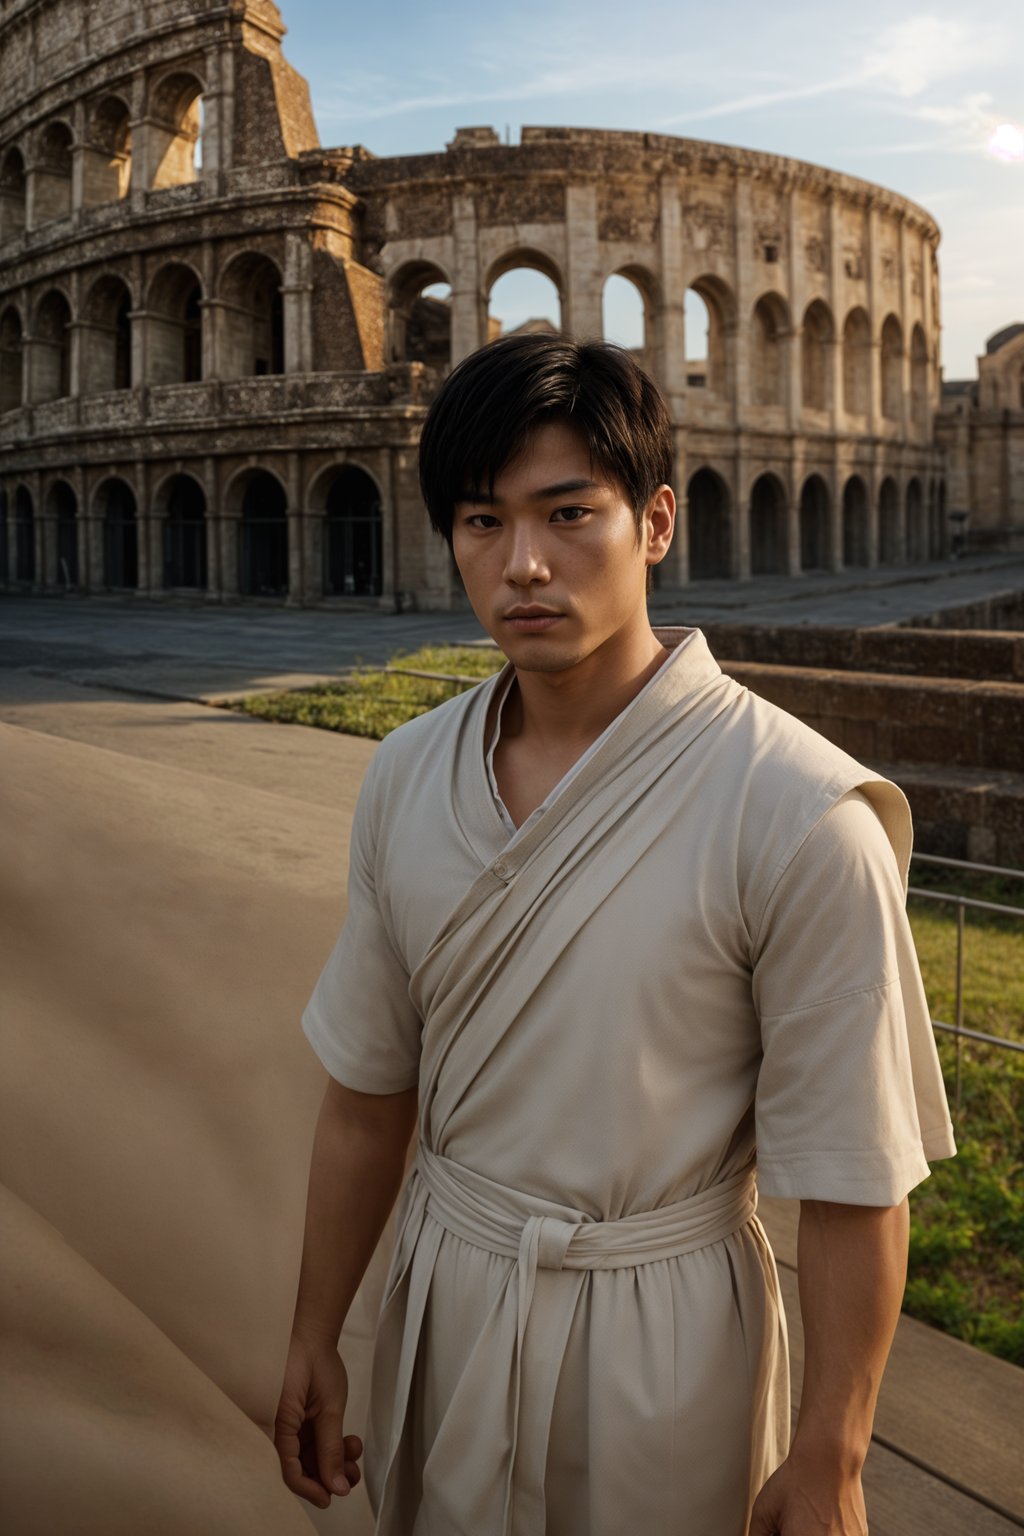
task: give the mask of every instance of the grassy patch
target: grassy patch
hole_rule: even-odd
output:
[[[1019,1128],[1024,1114],[1024,1057],[981,1045],[962,1045],[962,1094],[957,1126],[958,1157],[934,1165],[931,1176],[911,1196],[911,1264],[904,1308],[912,1315],[1007,1360],[1024,1365],[1024,1325],[1021,1302],[1024,1280],[1024,1154]],[[377,739],[470,686],[366,670],[332,686],[237,701],[232,707],[265,719],[304,724]],[[965,932],[964,1023],[992,1034],[1024,1039],[1024,921],[969,912]],[[953,907],[911,897],[909,911],[932,1015],[948,1022],[955,1021],[956,923]],[[493,649],[473,647],[426,647],[392,659],[396,667],[483,679],[499,669],[505,659]],[[1024,884],[914,864],[911,884],[933,890],[951,890],[1006,904],[1024,907]],[[939,1052],[951,1105],[954,1094],[956,1047],[952,1036],[938,1035]]]

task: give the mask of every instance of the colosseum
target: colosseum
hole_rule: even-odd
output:
[[[894,563],[945,553],[948,448],[935,431],[940,399],[939,229],[925,210],[883,188],[783,157],[657,134],[525,127],[516,146],[486,128],[459,129],[444,152],[380,159],[363,147],[320,148],[306,84],[283,58],[281,14],[266,0],[2,0],[0,14],[0,581],[7,590],[129,592],[147,597],[447,609],[463,600],[447,547],[429,532],[416,487],[416,443],[423,414],[444,371],[495,333],[490,294],[501,276],[523,266],[545,273],[557,290],[562,328],[579,336],[600,336],[606,281],[625,277],[643,300],[643,357],[665,392],[674,422],[676,488],[686,512],[661,584]],[[696,294],[706,313],[706,359],[689,365],[685,324]]]

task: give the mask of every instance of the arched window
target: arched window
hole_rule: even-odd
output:
[[[859,308],[852,311],[845,322],[843,336],[843,406],[846,413],[866,417],[869,409],[871,381],[871,337],[870,326],[866,312]]]
[[[176,72],[162,79],[151,92],[147,133],[150,164],[149,185],[155,190],[190,183],[197,179],[201,163],[201,107],[202,85],[194,75]]]
[[[287,594],[289,584],[287,499],[280,481],[266,470],[254,469],[245,472],[234,484],[230,500],[241,513],[239,548],[239,590],[244,596],[279,596]]]
[[[198,382],[202,376],[202,291],[198,278],[191,268],[181,263],[170,263],[160,270],[150,285],[148,303],[147,382],[154,385]]]
[[[689,558],[689,575],[691,580],[727,578],[731,575],[731,521],[729,491],[723,479],[710,468],[701,468],[691,477],[687,489],[687,523]]]
[[[67,216],[71,213],[72,188],[72,130],[62,122],[48,124],[39,137],[37,162],[34,175],[35,182],[33,219],[36,226]]]
[[[163,516],[163,584],[165,588],[183,588],[205,590],[208,585],[206,496],[197,481],[187,474],[176,474],[165,483],[156,502],[156,511]]]
[[[881,342],[882,388],[882,416],[891,421],[899,421],[902,416],[902,398],[903,338],[901,326],[895,316],[889,315],[883,325]]]
[[[451,360],[451,287],[444,273],[432,263],[417,261],[405,265],[394,274],[389,285],[389,332],[388,355],[392,362],[421,362],[442,372],[449,368]]]
[[[729,392],[730,384],[726,339],[727,329],[735,321],[735,302],[733,294],[719,278],[705,274],[694,281],[686,293],[684,303],[684,319],[686,343],[686,370],[688,390],[702,390],[709,399],[724,400]]]
[[[869,531],[867,491],[863,480],[855,475],[850,477],[845,486],[843,496],[843,565],[850,567],[862,567],[869,564]]]
[[[281,374],[284,370],[283,308],[281,291],[282,277],[276,264],[264,254],[249,252],[233,260],[227,269],[220,285],[221,314],[220,371],[224,377]]]
[[[881,563],[895,563],[901,560],[903,555],[899,511],[899,492],[895,480],[890,476],[883,481],[879,495],[879,552]]]
[[[830,499],[827,485],[820,475],[810,475],[806,481],[801,494],[799,514],[800,532],[800,567],[802,571],[827,569],[829,564],[831,540],[830,519]]]
[[[915,477],[907,485],[906,500],[907,558],[912,561],[924,561],[927,557],[927,529],[926,525],[923,490],[920,480]]]
[[[21,321],[17,311],[13,306],[5,310],[0,318],[0,413],[21,407],[23,394],[23,342]]]
[[[928,430],[930,412],[929,407],[929,367],[927,345],[923,329],[919,324],[915,324],[912,334],[911,351],[911,378],[912,420],[919,436]]]
[[[52,290],[41,299],[37,308],[33,334],[33,398],[36,403],[62,398],[70,393],[70,307],[64,295],[57,290]]]
[[[783,485],[776,476],[767,473],[760,476],[753,486],[750,503],[750,545],[752,574],[785,574],[787,569],[787,500]]]
[[[488,310],[486,340],[493,340],[498,336],[521,332],[560,332],[562,324],[562,279],[554,262],[542,253],[526,249],[520,249],[505,256],[492,267],[487,288]]]
[[[56,522],[57,540],[57,574],[59,583],[66,588],[78,585],[78,536],[77,499],[71,486],[66,481],[58,480],[51,486],[47,500],[49,515]]]
[[[131,167],[131,132],[129,108],[119,97],[107,96],[97,103],[90,115],[87,142],[84,153],[83,182],[83,200],[86,205],[97,205],[117,201],[127,196],[130,189]]]
[[[822,301],[816,300],[808,308],[804,316],[801,343],[802,404],[805,410],[830,411],[832,392],[832,375],[831,360],[834,332],[831,313]]]
[[[89,292],[82,315],[87,336],[82,351],[83,392],[96,393],[129,388],[132,384],[131,325],[129,317],[132,306],[130,293],[125,282],[114,274],[108,274],[97,280]]]
[[[23,156],[17,148],[13,147],[8,150],[0,166],[0,242],[15,238],[22,233],[25,227],[26,209],[26,176]]]
[[[97,492],[95,504],[102,519],[104,583],[109,589],[135,589],[138,585],[138,531],[135,496],[130,486],[122,480],[114,478],[103,483]]]
[[[15,579],[20,582],[33,582],[36,576],[34,504],[30,493],[25,486],[18,486],[15,495],[14,515],[15,519]]]
[[[627,268],[610,276],[605,282],[602,294],[602,330],[604,339],[630,351],[638,363],[648,371],[653,371],[655,361],[653,353],[653,336],[649,320],[650,305],[649,301],[650,281],[648,275],[639,273]]]
[[[356,466],[345,466],[332,476],[325,497],[324,590],[326,594],[360,596],[379,596],[382,591],[382,524],[380,495],[374,482],[366,472]]]
[[[753,313],[751,333],[751,386],[753,403],[762,406],[778,406],[785,403],[786,370],[787,355],[786,336],[789,329],[788,316],[784,302],[776,295],[764,295],[756,304]]]

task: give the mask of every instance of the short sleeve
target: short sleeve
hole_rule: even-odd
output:
[[[755,1099],[758,1181],[764,1195],[893,1206],[929,1174],[928,1162],[956,1154],[931,1021],[905,907],[903,886],[891,845],[869,800],[858,790],[841,798],[812,830],[781,875],[767,903],[756,942],[752,984],[763,1049]]]
[[[354,814],[350,844],[347,917],[302,1015],[302,1029],[328,1072],[343,1085],[359,1092],[382,1094],[401,1092],[418,1084],[421,1022],[409,996],[409,979],[381,913],[376,884],[376,779],[373,762],[363,782]]]

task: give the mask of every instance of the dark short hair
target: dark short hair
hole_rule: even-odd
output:
[[[620,483],[630,501],[639,530],[643,512],[658,487],[670,479],[672,460],[671,423],[660,391],[625,349],[603,342],[579,342],[561,334],[526,334],[503,337],[474,352],[455,368],[441,388],[428,413],[420,440],[420,482],[431,525],[451,544],[455,505],[467,491],[492,493],[497,475],[519,454],[533,428],[549,422],[563,422],[577,430],[587,444],[593,464]]]

